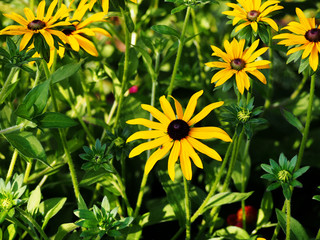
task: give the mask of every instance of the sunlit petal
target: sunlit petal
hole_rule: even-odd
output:
[[[160,97],[160,104],[162,109],[164,113],[170,120],[171,121],[175,120],[176,118],[175,114],[168,100],[167,100],[165,96],[161,96],[163,97]]]
[[[190,157],[189,157],[187,149],[185,144],[181,140],[181,146],[180,161],[180,165],[184,176],[187,180],[191,180],[192,178],[192,171]]]
[[[145,131],[140,131],[136,132],[129,137],[126,142],[130,142],[139,139],[151,139],[161,137],[165,135],[167,135],[168,134],[160,130],[147,130]]]
[[[177,101],[174,97],[170,96],[170,97],[174,99],[175,107],[178,119],[182,119],[183,117],[183,110],[181,105],[179,101]]]
[[[198,151],[216,160],[221,161],[222,161],[222,159],[218,153],[214,150],[211,148],[210,148],[204,144],[194,138],[190,137],[187,137],[188,142]]]
[[[197,167],[202,169],[203,167],[203,166],[202,162],[200,158],[188,141],[186,139],[182,139],[181,142],[181,143],[183,146],[184,151],[190,156],[194,163]]]
[[[181,146],[180,141],[176,140],[174,143],[173,147],[169,156],[168,163],[168,171],[169,177],[170,177],[173,182],[175,178],[175,167],[174,169],[175,164],[177,161],[180,154],[180,152]]]
[[[149,128],[160,130],[164,132],[168,131],[167,130],[167,126],[162,124],[163,123],[154,122],[146,119],[140,118],[138,118],[136,119],[129,120],[125,123],[133,125],[142,125]]]
[[[223,130],[221,128],[215,127],[194,127],[190,129],[189,136],[194,138],[201,139],[207,139],[216,138],[227,142],[231,142],[232,141],[228,134]]]
[[[219,101],[219,102],[212,103],[203,108],[200,112],[193,117],[188,123],[189,126],[193,125],[197,123],[207,116],[212,110],[217,108],[223,105],[224,103],[223,101]]]
[[[185,120],[183,121],[188,122],[192,116],[196,107],[198,98],[203,94],[203,90],[198,91],[197,93],[193,94],[189,101],[183,116],[182,120]]]

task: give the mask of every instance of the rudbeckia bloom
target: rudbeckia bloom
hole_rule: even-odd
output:
[[[224,68],[218,72],[211,78],[211,83],[216,82],[215,87],[219,86],[224,83],[234,75],[235,75],[236,82],[239,92],[243,95],[244,88],[249,89],[250,85],[249,77],[247,73],[249,73],[258,78],[262,83],[266,84],[266,77],[257,69],[262,69],[269,68],[270,61],[266,60],[261,60],[255,61],[257,58],[268,50],[268,46],[255,51],[259,44],[259,40],[256,40],[248,49],[244,50],[245,42],[243,38],[238,42],[235,38],[230,44],[228,40],[224,40],[224,47],[226,51],[225,53],[217,47],[211,45],[211,49],[215,52],[211,55],[220,57],[225,62],[218,61],[205,63],[209,67]]]
[[[45,17],[45,6],[46,2],[44,0],[39,3],[37,10],[37,15],[36,17],[29,8],[25,8],[24,11],[26,19],[20,15],[15,13],[7,14],[3,15],[15,21],[21,25],[12,25],[5,28],[1,30],[0,35],[23,35],[22,39],[20,43],[20,51],[24,49],[28,44],[34,34],[41,34],[44,38],[50,48],[54,48],[54,40],[52,35],[56,36],[62,40],[67,41],[66,35],[60,31],[52,29],[59,26],[71,25],[70,23],[65,21],[58,21],[61,17],[65,15],[68,10],[64,4],[53,16],[53,12],[59,0],[55,0],[50,4]]]
[[[234,17],[233,21],[233,25],[235,25],[242,21],[242,22],[235,30],[236,32],[249,25],[250,25],[255,32],[257,32],[259,23],[266,23],[271,26],[274,30],[278,31],[278,27],[274,20],[267,17],[270,13],[283,8],[277,4],[281,1],[273,0],[269,0],[265,2],[261,5],[261,0],[236,0],[242,6],[232,3],[225,4],[233,9],[233,11],[226,11],[222,13]]]
[[[303,50],[302,59],[309,57],[309,63],[312,69],[315,71],[317,70],[318,66],[319,59],[318,54],[320,51],[320,26],[316,26],[315,18],[306,18],[304,14],[300,8],[296,8],[296,12],[300,22],[291,21],[287,26],[282,29],[287,29],[293,33],[284,33],[277,35],[272,38],[277,39],[284,39],[277,44],[288,46],[296,46],[287,51],[287,56],[298,51]]]
[[[85,51],[94,56],[98,56],[98,53],[93,43],[85,37],[85,35],[90,36],[95,36],[96,33],[100,33],[108,37],[111,37],[109,33],[105,30],[101,28],[86,28],[90,23],[104,21],[104,17],[106,14],[106,12],[102,12],[94,14],[88,18],[83,21],[82,20],[87,10],[91,7],[91,3],[86,4],[87,0],[82,0],[79,4],[78,8],[74,12],[73,17],[69,20],[74,27],[74,29],[68,28],[62,31],[67,37],[67,41],[70,45],[73,50],[78,52],[81,46]]]
[[[222,101],[210,104],[201,110],[198,114],[191,118],[195,110],[198,98],[203,94],[202,90],[193,95],[189,101],[184,113],[181,105],[177,100],[173,98],[175,103],[176,115],[169,102],[164,96],[160,97],[160,103],[163,113],[150,105],[142,104],[141,107],[152,114],[159,122],[156,122],[141,118],[139,118],[127,121],[127,124],[138,124],[155,130],[140,131],[133,134],[126,140],[129,142],[138,139],[155,139],[141,144],[136,147],[130,152],[129,157],[131,158],[136,156],[147,150],[159,147],[148,159],[145,166],[145,173],[148,174],[156,163],[157,161],[161,159],[171,150],[168,161],[168,170],[170,178],[174,181],[175,175],[174,165],[180,157],[180,163],[183,174],[187,180],[191,180],[192,176],[191,162],[190,157],[198,168],[203,168],[202,161],[194,149],[218,161],[222,160],[219,154],[214,150],[197,140],[198,139],[206,139],[217,138],[227,142],[232,140],[225,131],[216,127],[194,127],[193,125],[199,122],[205,117],[214,109],[224,105]]]

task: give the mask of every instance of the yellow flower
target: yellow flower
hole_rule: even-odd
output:
[[[233,25],[235,25],[241,21],[245,21],[239,25],[235,30],[236,32],[249,25],[250,25],[255,32],[257,32],[258,24],[263,22],[269,24],[274,30],[278,31],[278,27],[275,21],[267,17],[270,13],[283,8],[277,4],[281,1],[273,0],[268,0],[261,5],[261,0],[236,0],[242,6],[232,3],[225,4],[233,9],[233,11],[226,11],[222,13],[234,17],[233,21]]]
[[[65,21],[58,21],[61,17],[65,15],[68,11],[65,5],[64,5],[57,11],[55,15],[52,15],[55,8],[59,0],[55,0],[50,4],[45,17],[45,6],[46,2],[44,0],[39,3],[37,10],[37,15],[36,17],[29,8],[25,8],[24,11],[26,19],[22,16],[18,14],[14,13],[8,14],[3,15],[15,21],[21,25],[11,25],[1,30],[0,35],[23,35],[22,39],[20,43],[20,51],[24,49],[28,44],[34,34],[41,34],[49,46],[50,48],[54,48],[54,39],[52,35],[56,36],[62,40],[67,41],[66,35],[60,31],[52,29],[55,27],[70,25],[70,23]]]
[[[222,101],[210,104],[201,110],[198,114],[191,118],[195,110],[198,98],[203,94],[202,90],[193,95],[190,100],[184,113],[181,105],[177,100],[173,98],[175,103],[176,115],[169,102],[164,96],[160,97],[160,103],[163,113],[150,105],[142,104],[141,107],[152,114],[159,122],[154,122],[143,118],[139,118],[127,121],[127,124],[138,124],[155,130],[140,131],[133,134],[126,140],[129,142],[138,139],[155,139],[141,144],[136,147],[130,152],[129,157],[131,158],[136,156],[147,150],[159,147],[148,159],[145,166],[145,174],[149,173],[157,161],[161,159],[171,150],[168,161],[168,170],[170,178],[174,181],[175,175],[174,166],[179,156],[181,167],[183,174],[187,180],[191,180],[192,176],[191,162],[190,157],[198,168],[203,168],[202,162],[195,149],[218,161],[222,160],[219,154],[214,150],[205,145],[196,139],[206,139],[217,138],[227,142],[232,141],[227,133],[221,129],[216,127],[194,127],[193,125],[199,122],[205,117],[214,109],[224,105]]]
[[[304,14],[300,8],[296,8],[296,13],[299,19],[300,23],[293,21],[288,24],[287,26],[282,29],[287,29],[293,33],[284,33],[277,35],[272,38],[277,39],[284,39],[277,44],[288,46],[292,46],[297,45],[289,50],[286,55],[289,55],[298,51],[303,50],[302,59],[309,57],[309,63],[312,69],[316,71],[318,67],[319,58],[318,54],[320,51],[320,26],[316,26],[315,18],[306,18]]]
[[[211,83],[216,82],[215,87],[219,86],[224,83],[234,75],[235,75],[236,81],[237,86],[240,93],[243,94],[245,88],[248,90],[250,86],[249,75],[248,77],[247,72],[258,78],[262,83],[266,84],[266,77],[257,69],[262,69],[269,68],[270,61],[266,60],[261,60],[255,61],[258,57],[267,51],[268,47],[262,48],[255,52],[254,52],[259,44],[259,40],[257,40],[252,44],[253,45],[244,51],[245,41],[246,40],[242,39],[238,42],[235,38],[230,44],[228,40],[225,40],[224,45],[226,52],[224,52],[217,47],[211,45],[211,49],[215,52],[211,55],[220,57],[225,62],[218,61],[205,63],[209,67],[223,68],[224,69],[219,71],[211,78]]]
[[[74,29],[68,28],[62,31],[67,37],[67,41],[70,45],[73,50],[78,52],[81,46],[85,51],[94,56],[98,56],[98,53],[93,43],[83,35],[91,36],[95,36],[96,33],[100,33],[108,37],[111,37],[109,33],[105,30],[97,27],[93,28],[86,28],[90,23],[97,22],[105,21],[104,16],[108,13],[104,12],[96,13],[91,16],[83,21],[82,20],[85,14],[90,7],[92,3],[86,4],[87,0],[82,0],[79,4],[76,10],[75,10],[72,18],[68,19],[74,27]]]

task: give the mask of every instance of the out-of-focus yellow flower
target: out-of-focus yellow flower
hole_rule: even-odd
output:
[[[309,57],[309,64],[314,71],[316,71],[318,67],[319,59],[318,55],[320,51],[320,25],[316,26],[315,18],[306,18],[304,14],[300,8],[296,8],[296,13],[299,19],[300,23],[295,21],[290,22],[287,27],[282,28],[288,30],[293,33],[284,33],[277,35],[272,38],[277,39],[284,39],[277,44],[288,46],[296,46],[287,51],[287,56],[298,51],[303,50],[302,59]]]
[[[237,86],[240,93],[243,94],[244,88],[249,89],[250,85],[249,77],[247,73],[249,73],[258,78],[262,83],[266,84],[266,77],[257,69],[262,69],[269,68],[270,61],[266,60],[261,60],[255,61],[257,58],[268,50],[268,46],[255,51],[259,44],[259,40],[256,40],[248,49],[244,50],[245,42],[243,38],[238,42],[235,38],[230,44],[228,40],[225,40],[224,45],[226,52],[224,52],[217,47],[211,45],[211,49],[215,52],[211,55],[220,57],[225,62],[218,61],[205,63],[209,67],[223,68],[219,71],[211,78],[211,83],[217,82],[214,86],[219,86],[223,84],[235,74],[236,82]]]
[[[235,30],[236,32],[249,25],[250,25],[256,33],[258,29],[258,24],[262,23],[266,23],[271,26],[274,30],[278,31],[278,27],[274,20],[266,16],[277,10],[283,9],[283,7],[277,4],[281,1],[273,0],[268,0],[261,5],[261,0],[237,0],[240,6],[236,4],[232,3],[227,3],[227,7],[228,6],[234,9],[231,11],[226,11],[222,13],[226,15],[233,16],[233,25],[240,23]]]
[[[218,161],[222,160],[219,154],[214,150],[205,145],[196,139],[207,139],[216,138],[231,143],[231,139],[225,131],[217,127],[194,127],[193,125],[197,123],[207,116],[212,110],[223,105],[222,101],[210,104],[201,110],[198,114],[191,118],[195,110],[198,98],[203,94],[202,90],[192,96],[186,108],[184,113],[181,105],[177,100],[173,98],[175,103],[176,115],[165,96],[160,97],[160,103],[163,113],[150,105],[142,104],[141,107],[152,114],[160,122],[154,122],[143,118],[139,118],[127,121],[127,124],[138,124],[155,130],[140,131],[133,134],[127,139],[127,142],[139,139],[155,139],[148,142],[143,143],[134,148],[129,155],[130,159],[140,154],[144,151],[159,147],[149,158],[145,166],[145,173],[148,174],[156,163],[161,159],[171,150],[168,161],[168,174],[173,181],[175,177],[174,165],[180,157],[180,163],[183,174],[187,180],[191,180],[192,176],[192,171],[190,157],[198,168],[203,168],[202,161],[194,149]]]

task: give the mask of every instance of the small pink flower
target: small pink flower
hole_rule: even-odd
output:
[[[129,93],[132,94],[139,92],[138,91],[138,86],[136,85],[133,86],[129,88]]]

